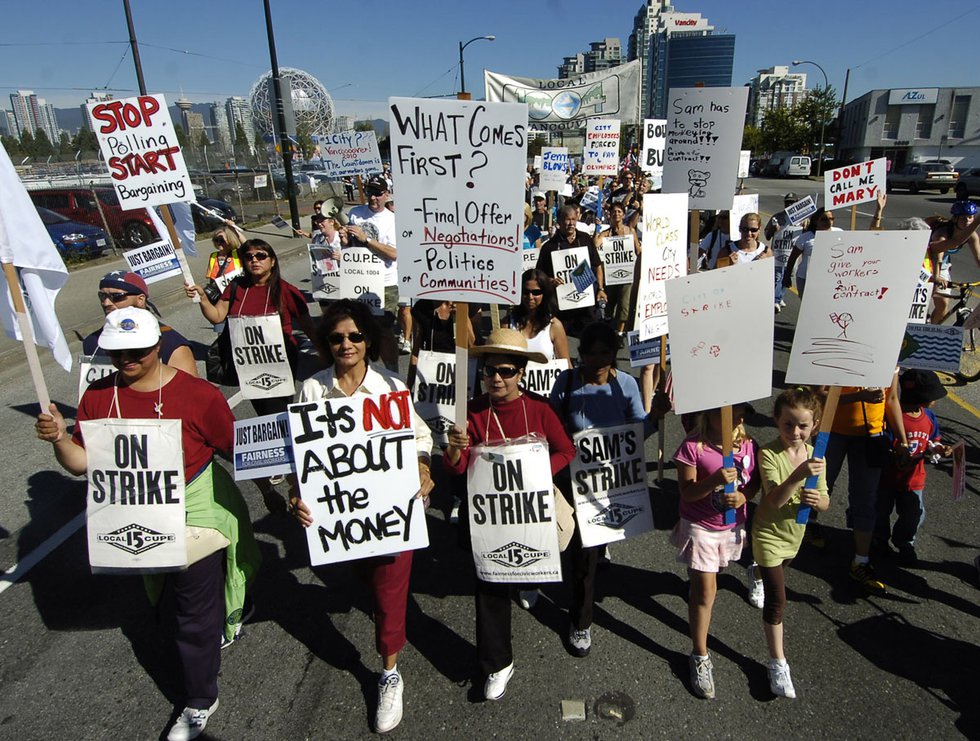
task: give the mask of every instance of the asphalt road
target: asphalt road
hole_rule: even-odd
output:
[[[612,548],[613,565],[600,572],[592,655],[576,660],[563,647],[568,591],[550,586],[532,613],[514,607],[515,675],[501,703],[479,702],[471,678],[475,657],[471,567],[444,515],[449,501],[441,488],[428,515],[431,547],[416,554],[409,611],[409,643],[398,662],[405,681],[405,718],[393,736],[405,738],[609,738],[770,736],[871,738],[980,737],[980,608],[977,601],[978,486],[970,476],[965,500],[951,502],[949,465],[930,466],[926,495],[928,514],[917,543],[922,565],[909,571],[887,561],[879,567],[890,588],[887,597],[865,597],[845,574],[851,551],[840,497],[823,520],[831,533],[826,550],[804,549],[788,572],[787,651],[799,700],[773,700],[768,689],[760,612],[747,604],[742,567],[721,576],[711,635],[718,699],[698,701],[687,690],[687,578],[666,538],[676,519],[677,489],[672,468],[661,486],[650,476],[657,531]],[[0,624],[0,736],[11,738],[156,738],[168,728],[179,690],[167,623],[148,606],[139,579],[90,575],[83,532],[79,529],[15,583],[1,577]],[[243,486],[266,561],[254,592],[258,609],[244,639],[223,653],[220,708],[207,728],[210,738],[364,738],[370,736],[377,668],[368,594],[346,566],[309,569],[304,536],[294,521],[267,513],[255,486]],[[9,345],[0,344],[0,425],[3,453],[0,482],[0,571],[31,559],[40,545],[83,510],[83,483],[59,471],[48,446],[33,438],[34,396],[24,364]],[[948,439],[966,439],[970,467],[980,465],[980,426],[972,387],[964,387],[935,407]],[[94,288],[105,265],[75,271],[58,304],[63,324],[84,333],[100,325]],[[174,284],[152,289],[166,320],[204,349],[214,334]],[[906,216],[948,212],[948,197],[891,195],[884,226]],[[763,212],[780,208],[783,192],[816,193],[817,182],[750,180],[745,185],[760,192]],[[786,365],[798,303],[794,296],[776,320],[776,383]],[[307,288],[306,263],[299,240],[274,239],[288,280]],[[73,412],[77,381],[44,357],[43,366],[52,397]],[[767,401],[757,403],[749,431],[763,443],[775,437]],[[586,721],[562,722],[559,702],[568,699],[586,702]],[[666,419],[668,457],[680,441],[680,423]],[[975,266],[959,264],[953,275],[966,279]],[[648,445],[648,459],[655,458],[655,436]],[[250,416],[247,403],[235,411]]]

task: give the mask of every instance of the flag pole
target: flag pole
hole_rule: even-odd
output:
[[[44,377],[41,370],[32,323],[28,315],[16,269],[12,263],[3,262],[3,270],[12,299],[15,313],[37,397],[42,413],[48,414],[51,401]]]

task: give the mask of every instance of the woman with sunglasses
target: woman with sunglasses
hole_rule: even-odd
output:
[[[772,257],[772,253],[768,246],[759,240],[761,225],[761,218],[758,213],[750,212],[742,216],[739,226],[740,237],[736,242],[730,242],[728,260],[731,265],[747,263]]]
[[[297,403],[332,398],[346,398],[361,394],[377,394],[405,390],[406,386],[394,373],[371,364],[380,358],[381,329],[365,303],[343,298],[328,305],[317,329],[316,339],[320,356],[326,368],[305,381],[297,398]],[[373,594],[376,647],[384,665],[379,682],[375,728],[378,733],[385,733],[396,727],[402,718],[403,681],[397,667],[398,654],[406,643],[405,618],[413,551],[406,551],[396,555],[368,558],[355,562],[362,578],[371,586]],[[430,454],[432,443],[431,431],[413,408],[413,413],[420,482],[418,496],[427,503],[433,484],[430,474]],[[314,524],[309,507],[300,498],[298,489],[294,486],[290,490],[289,509],[305,528]]]
[[[813,248],[815,234],[820,231],[843,231],[839,228],[834,226],[834,214],[821,207],[811,216],[804,231],[795,241],[783,275],[783,285],[787,288],[791,286],[794,267],[798,258],[802,256],[796,277],[797,290],[801,299],[804,293],[808,264]]]
[[[528,360],[543,362],[546,358],[539,352],[530,351],[525,336],[519,331],[502,327],[490,333],[487,344],[470,349],[470,354],[484,357],[483,377],[486,393],[471,400],[468,406],[466,431],[453,426],[449,433],[444,462],[449,472],[464,475],[470,463],[470,446],[504,441],[536,433],[546,439],[549,449],[552,475],[566,468],[575,454],[575,449],[563,426],[547,400],[535,394],[522,392],[520,385]],[[486,677],[484,693],[487,700],[501,700],[514,671],[511,629],[510,589],[508,584],[486,582],[476,578],[476,620],[478,665],[481,675]],[[467,512],[460,511],[460,540],[468,548],[470,539]]]
[[[85,475],[89,462],[81,421],[111,418],[180,420],[189,567],[179,571],[144,575],[147,591],[153,603],[158,602],[168,582],[174,592],[176,612],[176,647],[181,667],[186,705],[169,732],[169,741],[183,741],[200,735],[217,706],[221,647],[234,639],[240,630],[246,588],[251,584],[261,559],[253,536],[247,507],[235,484],[223,467],[212,464],[216,452],[230,453],[233,447],[234,417],[222,394],[211,384],[164,364],[161,360],[161,332],[156,318],[143,308],[129,307],[108,313],[98,344],[110,355],[116,372],[89,385],[79,403],[74,433],[68,434],[65,420],[52,403],[47,413],[39,414],[35,426],[37,437],[53,444],[55,457],[65,470],[75,475]]]
[[[570,359],[567,335],[561,321],[556,317],[557,301],[555,289],[549,276],[543,270],[531,269],[523,272],[521,302],[510,312],[509,323],[510,328],[519,331],[525,339],[529,351],[542,354],[547,361],[558,359]]]
[[[239,258],[238,251],[243,241],[244,233],[232,220],[225,220],[225,226],[215,231],[211,238],[215,250],[210,254],[206,276],[206,289],[212,302],[217,302],[225,288],[232,279],[242,273],[242,264]]]

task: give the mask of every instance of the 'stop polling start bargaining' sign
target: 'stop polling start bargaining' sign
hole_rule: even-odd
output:
[[[88,104],[89,115],[121,206],[125,210],[196,200],[163,95],[152,95]]]
[[[392,166],[398,199],[399,292],[405,296],[443,300],[516,304],[519,299],[523,221],[523,199],[527,138],[527,105],[515,104],[393,98],[389,100]]]

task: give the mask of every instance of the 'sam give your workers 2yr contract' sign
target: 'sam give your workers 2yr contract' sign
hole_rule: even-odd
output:
[[[398,257],[399,293],[404,296],[457,301],[517,304],[520,298],[521,259],[527,136],[527,105],[519,104],[393,98],[389,100],[392,168],[398,199]]]
[[[312,566],[396,553],[427,547],[428,541],[422,500],[415,496],[420,489],[412,407],[408,389],[382,394],[362,395],[294,404],[289,407],[290,429],[302,499],[311,509],[314,524],[306,530]]]

